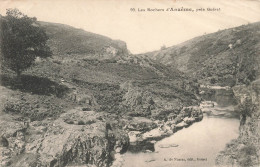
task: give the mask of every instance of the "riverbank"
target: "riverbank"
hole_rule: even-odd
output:
[[[236,139],[228,143],[223,151],[220,152],[216,160],[217,165],[222,166],[227,166],[256,167],[260,165],[260,123],[260,98],[259,94],[260,86],[260,80],[253,81],[249,86],[241,85],[233,87],[234,93],[238,100],[240,111],[240,118],[239,137]]]
[[[154,143],[154,151],[134,152],[129,151],[121,156],[120,159],[121,166],[128,167],[135,167],[135,164],[137,164],[141,167],[150,167],[169,166],[169,167],[174,165],[179,167],[192,166],[203,166],[207,167],[215,165],[215,159],[219,151],[221,151],[229,141],[238,137],[238,133],[239,121],[236,114],[234,110],[227,110],[221,112],[217,116],[217,112],[214,114],[208,113],[204,113],[204,116],[202,120],[193,124],[187,128],[185,127],[181,130],[176,132],[169,136],[157,141],[153,141]],[[212,110],[215,108],[222,108],[217,105],[216,106],[207,108]],[[223,112],[228,113],[223,115]],[[222,128],[224,127],[230,127],[228,128]],[[231,113],[232,117],[229,116]],[[130,162],[135,162],[134,164]],[[231,106],[228,108],[232,108]]]

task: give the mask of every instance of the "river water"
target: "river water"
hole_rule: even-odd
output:
[[[210,167],[215,165],[215,159],[218,153],[224,149],[226,144],[230,142],[233,139],[237,138],[239,133],[239,121],[238,117],[234,114],[232,114],[232,109],[230,110],[231,105],[229,108],[219,108],[212,112],[205,114],[203,120],[194,124],[175,133],[171,136],[163,139],[159,141],[155,144],[155,152],[145,153],[142,152],[138,153],[134,153],[128,152],[123,155],[123,167],[189,167]],[[161,145],[172,145],[178,145],[177,147],[161,148]]]

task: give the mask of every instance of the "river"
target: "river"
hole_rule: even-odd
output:
[[[203,120],[194,124],[175,133],[171,136],[163,139],[155,143],[155,151],[147,153],[139,152],[141,153],[134,153],[128,152],[122,155],[123,163],[123,167],[190,167],[210,167],[215,165],[215,159],[218,153],[224,149],[226,144],[230,142],[233,139],[237,138],[239,134],[239,120],[237,116],[233,110],[233,106],[222,107],[214,106],[214,112],[209,112],[204,114]],[[171,144],[179,146],[175,147],[162,148],[159,146],[166,145],[171,145]]]

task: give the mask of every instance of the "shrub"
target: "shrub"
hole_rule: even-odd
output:
[[[167,49],[166,48],[165,44],[164,46],[163,44],[160,49],[163,50]]]
[[[241,104],[239,106],[240,113],[244,116],[251,116],[251,115],[254,111],[256,107],[255,104],[252,103],[252,99],[248,97],[246,97],[245,101]]]
[[[62,62],[58,60],[53,60],[53,63],[60,64],[58,65],[62,64]]]
[[[18,101],[12,100],[14,101],[7,101],[4,105],[4,107],[3,112],[8,113],[20,114],[24,114],[29,111],[33,111],[34,108],[32,108],[34,107],[27,102],[25,101]]]
[[[85,125],[85,122],[81,120],[79,122],[78,120],[78,125]]]
[[[4,105],[3,112],[8,113],[15,114],[19,114],[23,116],[24,117],[29,118],[32,120],[30,121],[38,120],[42,120],[48,117],[54,118],[60,115],[64,111],[60,105],[51,103],[50,100],[51,99],[40,100],[36,100],[32,101],[32,99],[19,99],[21,100],[17,100],[7,101]]]
[[[255,164],[254,163],[254,157],[257,157],[257,150],[255,146],[251,145],[247,146],[246,146],[242,148],[239,152],[239,156],[238,159],[239,165],[243,167],[247,167],[257,165]]]
[[[215,78],[211,78],[210,82],[211,84],[215,84],[217,80]]]
[[[85,124],[88,125],[92,124],[96,122],[95,120],[88,120],[88,122],[87,120]]]
[[[86,108],[82,108],[82,111],[91,111],[91,108],[85,107]]]

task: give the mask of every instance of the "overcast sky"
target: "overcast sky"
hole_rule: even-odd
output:
[[[39,20],[44,21],[61,23],[84,29],[88,31],[107,36],[113,39],[119,39],[126,42],[129,50],[133,53],[140,53],[159,49],[162,45],[171,46],[185,41],[194,37],[208,33],[215,32],[219,30],[237,26],[248,23],[260,21],[260,0],[172,0],[81,0],[0,0],[0,14],[5,15],[6,8],[17,8],[29,16],[35,16]],[[210,12],[137,12],[138,8],[143,9],[152,8],[165,9],[170,8],[176,8],[180,7],[197,9],[200,8],[220,8],[220,11]],[[136,12],[131,12],[129,8],[135,8]]]

